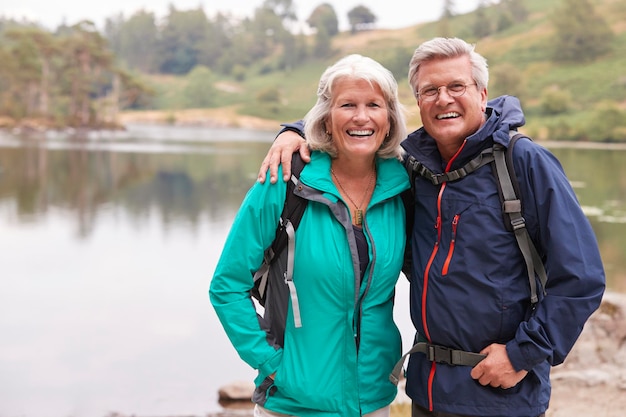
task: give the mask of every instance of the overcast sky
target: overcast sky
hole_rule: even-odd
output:
[[[202,5],[210,17],[217,11],[228,12],[238,15],[250,15],[253,10],[263,4],[263,0],[226,0],[222,1],[198,0],[98,0],[94,1],[82,0],[3,0],[0,9],[1,16],[19,19],[25,18],[41,23],[49,29],[54,29],[62,23],[73,24],[84,19],[92,20],[101,29],[106,18],[122,12],[126,18],[141,9],[154,12],[158,18],[167,14],[170,3],[180,10],[188,10]],[[306,20],[314,8],[323,3],[332,3],[338,16],[341,30],[348,29],[346,12],[359,4],[368,7],[377,17],[377,27],[391,29],[409,26],[423,22],[437,20],[441,15],[444,0],[294,0],[297,16],[300,21]],[[463,0],[456,2],[456,13],[465,13],[476,8],[478,0]]]

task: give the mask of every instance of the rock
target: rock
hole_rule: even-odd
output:
[[[600,307],[589,319],[575,345],[563,364],[554,368],[552,374],[553,379],[564,379],[563,375],[593,371],[606,373],[611,377],[607,380],[614,382],[619,381],[626,371],[626,296],[622,294],[606,293]],[[588,374],[592,380],[597,378]]]
[[[250,402],[255,388],[254,382],[250,381],[236,381],[231,383],[220,388],[218,391],[219,400],[228,402],[231,401],[245,401]]]

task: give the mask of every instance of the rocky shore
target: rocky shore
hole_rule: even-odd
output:
[[[599,309],[591,316],[575,346],[565,362],[552,370],[552,379],[553,391],[550,407],[545,417],[599,416],[608,417],[622,417],[626,415],[626,294],[606,293]],[[252,408],[248,400],[254,387],[250,382],[237,382],[222,387],[219,393],[223,411],[205,417],[252,417]],[[401,385],[397,398],[392,406],[392,417],[410,416],[410,400],[405,394]]]

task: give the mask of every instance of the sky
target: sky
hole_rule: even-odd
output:
[[[37,22],[52,30],[64,23],[70,25],[85,19],[93,21],[99,29],[103,29],[106,18],[122,13],[127,18],[140,9],[152,12],[159,18],[166,15],[170,4],[180,10],[188,10],[202,6],[209,17],[218,12],[229,13],[239,16],[250,16],[254,9],[262,5],[265,0],[230,0],[222,1],[198,0],[107,0],[101,1],[67,0],[5,0],[0,7],[0,16],[20,20],[24,18]],[[298,19],[303,22],[309,17],[313,9],[323,3],[330,3],[338,15],[340,30],[348,30],[347,11],[359,5],[367,6],[377,18],[377,28],[394,29],[405,27],[424,22],[437,20],[442,14],[443,0],[419,0],[415,1],[399,0],[294,0]],[[463,0],[456,2],[455,13],[465,13],[475,9],[479,0]]]

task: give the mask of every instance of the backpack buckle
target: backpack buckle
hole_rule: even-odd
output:
[[[442,363],[446,363],[450,365],[454,365],[452,357],[452,349],[444,346],[428,344],[427,359],[432,362]]]
[[[511,220],[511,224],[513,228],[514,231],[520,229],[525,228],[525,220],[523,217],[519,217],[519,218]]]

